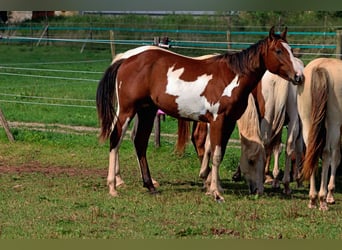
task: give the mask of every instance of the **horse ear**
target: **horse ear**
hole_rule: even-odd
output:
[[[287,31],[287,27],[285,27],[284,31],[280,34],[282,35],[280,35],[283,40],[286,40]]]
[[[274,30],[275,26],[272,26],[269,32],[269,37],[272,41],[274,38],[275,33]]]

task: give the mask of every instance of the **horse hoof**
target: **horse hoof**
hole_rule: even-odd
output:
[[[316,202],[310,201],[308,205],[308,208],[313,209],[317,208],[316,204],[314,203]]]
[[[109,194],[111,197],[118,197],[119,196],[117,191],[110,191]]]
[[[216,191],[214,191],[213,193],[212,191],[213,197],[214,195],[215,200],[217,203],[221,203],[224,202],[224,199],[220,193]]]
[[[121,177],[117,176],[116,175],[116,179],[115,186],[117,187],[124,186],[125,183],[124,182]]]
[[[232,176],[232,180],[235,182],[238,182],[242,180],[241,175],[242,174],[236,173]]]
[[[270,175],[266,175],[265,178],[265,179],[264,183],[267,184],[272,184],[273,183],[273,179]]]
[[[218,203],[224,203],[225,201],[222,197],[220,198],[215,198],[215,201]]]
[[[325,203],[321,204],[320,203],[320,207],[319,210],[322,211],[328,211],[328,205]]]
[[[291,195],[292,191],[291,189],[284,189],[283,192],[283,194],[288,196]]]
[[[328,196],[326,200],[327,204],[328,204],[332,205],[336,203],[335,202],[334,198],[330,198]]]
[[[155,188],[156,187],[160,187],[160,185],[157,181],[152,178],[152,182]]]
[[[149,193],[154,196],[155,195],[157,195],[161,193],[157,190],[155,189],[153,190],[149,190]]]

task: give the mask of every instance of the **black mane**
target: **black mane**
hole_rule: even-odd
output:
[[[230,69],[234,71],[238,75],[245,74],[256,71],[261,68],[266,70],[265,65],[263,61],[262,54],[263,50],[266,45],[268,37],[264,39],[260,40],[246,49],[242,50],[243,51],[233,53],[227,52],[216,57],[217,60],[226,60],[227,64],[228,64]],[[279,34],[274,34],[275,39],[282,39]]]

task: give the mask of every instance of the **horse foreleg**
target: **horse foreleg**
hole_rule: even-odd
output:
[[[146,108],[138,112],[138,119],[139,119],[138,123],[133,140],[140,169],[143,182],[143,186],[147,188],[151,194],[156,192],[156,190],[152,180],[146,156],[146,153],[148,145],[148,141],[153,128],[154,120],[157,110],[154,106],[153,108]]]
[[[274,146],[273,151],[274,159],[273,174],[273,178],[272,187],[274,188],[278,188],[280,187],[279,180],[279,172],[280,174],[279,165],[279,159],[282,148],[280,141],[276,143],[278,144]]]
[[[211,180],[209,189],[207,193],[213,195],[216,201],[225,201],[221,193],[223,193],[223,188],[221,187],[219,173],[219,167],[222,161],[227,146],[228,140],[235,126],[236,122],[229,122],[227,117],[218,117],[216,121],[210,124],[210,138],[212,157],[212,163]]]
[[[267,148],[265,148],[266,153],[265,170],[265,184],[271,184],[273,182],[273,178],[270,173],[271,156],[272,153],[270,149],[269,148],[268,146]]]
[[[213,195],[216,201],[224,201],[224,197],[220,194],[224,192],[220,184],[219,171],[219,166],[222,160],[222,153],[221,146],[216,146],[213,153],[212,162],[212,169],[211,173],[208,177],[207,183],[210,182],[209,191],[208,189],[207,194],[212,195]]]
[[[272,187],[274,188],[278,188],[280,187],[279,178],[280,171],[279,166],[279,160],[282,149],[281,140],[281,131],[279,134],[274,137],[272,144],[273,148],[274,162],[273,170],[272,175],[273,173],[273,178]]]

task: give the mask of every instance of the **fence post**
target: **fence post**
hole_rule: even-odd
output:
[[[336,33],[337,38],[336,41],[337,39],[336,50],[336,58],[341,59],[342,59],[342,30],[337,30]]]
[[[113,30],[110,30],[110,38],[111,42],[110,43],[111,49],[112,59],[114,59],[115,55],[115,49],[114,38],[114,34]]]
[[[40,43],[43,38],[43,37],[46,33],[48,38],[48,32],[49,24],[47,24],[44,29],[36,45],[38,47]]]
[[[228,30],[226,34],[227,42],[227,48],[228,50],[231,49],[231,34],[229,30]]]
[[[1,109],[0,107],[0,124],[3,126],[8,138],[10,142],[14,142],[14,138],[11,132],[10,131],[8,124],[5,118]]]

